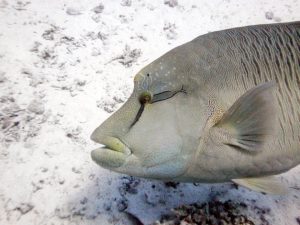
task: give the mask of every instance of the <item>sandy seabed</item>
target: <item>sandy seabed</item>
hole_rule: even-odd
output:
[[[231,184],[208,185],[184,184],[168,184],[120,175],[98,167],[90,158],[90,151],[98,146],[89,139],[91,132],[124,103],[133,89],[133,77],[137,71],[167,51],[202,34],[221,29],[254,24],[284,22],[300,20],[300,0],[251,1],[215,0],[206,1],[161,0],[143,1],[139,0],[105,1],[87,0],[81,1],[67,0],[31,1],[0,0],[0,203],[0,224],[40,225],[73,224],[152,224],[171,209],[192,202],[205,203],[213,200],[224,201],[230,200],[247,206],[243,213],[257,224],[287,225],[300,224],[300,167],[282,175],[282,180],[291,188],[287,196],[275,196],[265,195],[242,188],[237,189]]]

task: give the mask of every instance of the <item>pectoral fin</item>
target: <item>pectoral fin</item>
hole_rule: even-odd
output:
[[[274,134],[274,125],[276,121],[275,112],[275,100],[273,90],[275,86],[275,82],[268,82],[261,85],[259,85],[251,89],[244,94],[236,101],[216,124],[212,127],[211,132],[225,144],[233,147],[253,153],[261,151],[261,146],[264,142],[267,136]]]
[[[267,176],[269,177],[250,178],[240,179],[233,179],[232,181],[237,184],[245,187],[255,191],[262,192],[270,194],[273,194],[282,195],[287,193],[287,187],[285,187],[277,177],[271,176]]]

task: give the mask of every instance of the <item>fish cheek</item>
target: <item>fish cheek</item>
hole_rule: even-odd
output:
[[[191,154],[197,148],[199,144],[199,139],[200,137],[207,118],[206,114],[206,110],[204,106],[198,98],[191,94],[188,96],[178,96],[176,100],[176,115],[177,129],[183,141],[183,149],[187,154]]]
[[[127,143],[132,150],[135,156],[139,158],[141,164],[145,167],[150,167],[158,165],[171,159],[176,155],[180,154],[182,146],[182,140],[180,136],[176,127],[176,115],[174,105],[171,101],[164,101],[160,103],[146,105],[142,115],[139,120],[130,130],[125,138]]]

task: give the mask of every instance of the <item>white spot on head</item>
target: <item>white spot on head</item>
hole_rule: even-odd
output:
[[[160,70],[163,70],[163,66],[160,66]]]

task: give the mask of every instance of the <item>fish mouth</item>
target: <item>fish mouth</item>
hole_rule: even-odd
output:
[[[126,159],[130,154],[131,156],[131,150],[119,139],[115,137],[109,136],[96,137],[93,132],[91,139],[97,143],[105,145],[101,147],[96,149],[91,152],[91,156],[92,160],[102,167],[107,168],[116,168],[121,166],[125,163]]]
[[[105,136],[101,138],[93,138],[93,134],[91,138],[91,139],[97,143],[104,145],[104,146],[99,149],[104,149],[118,152],[122,153],[126,155],[130,155],[131,154],[131,150],[119,139],[115,137],[109,136]]]

